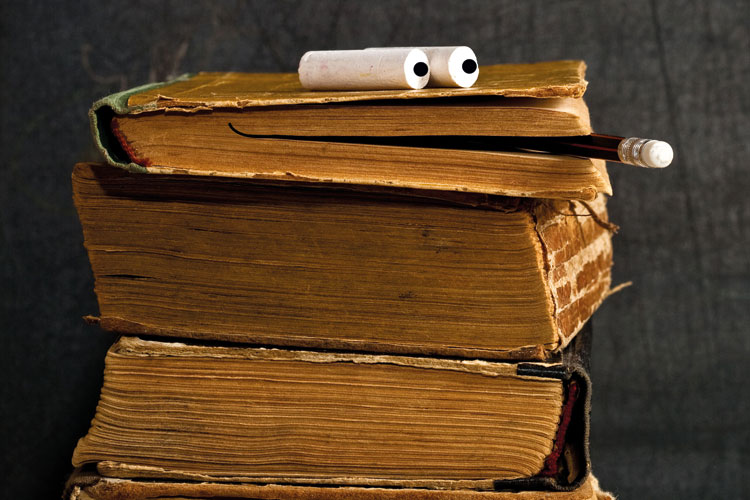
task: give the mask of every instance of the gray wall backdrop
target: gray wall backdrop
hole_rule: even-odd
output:
[[[2,355],[2,491],[5,498],[56,498],[61,491],[76,440],[86,432],[98,397],[105,351],[114,337],[82,324],[81,315],[97,312],[91,274],[71,198],[70,171],[75,161],[95,159],[85,114],[92,101],[108,93],[185,72],[202,70],[295,71],[299,57],[305,50],[390,45],[470,44],[483,64],[577,58],[587,60],[590,85],[586,96],[596,130],[607,133],[663,138],[675,146],[676,162],[664,172],[610,165],[615,194],[610,203],[611,218],[623,228],[615,239],[615,282],[632,280],[635,285],[610,298],[594,318],[594,384],[592,451],[594,470],[604,485],[624,498],[739,498],[748,496],[750,425],[747,379],[750,355],[749,152],[750,9],[748,2],[616,1],[596,2],[573,1],[347,2],[330,0],[299,2],[89,2],[3,2],[0,10],[0,259]]]

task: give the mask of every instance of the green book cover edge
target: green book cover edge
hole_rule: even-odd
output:
[[[146,84],[130,89],[109,95],[95,102],[89,111],[89,117],[92,134],[96,147],[110,165],[122,168],[132,172],[146,173],[145,167],[132,162],[120,145],[110,127],[111,118],[118,114],[126,114],[136,111],[147,111],[151,109],[157,109],[155,103],[144,106],[128,106],[128,100],[132,95],[157,88],[166,86],[179,81],[184,81],[195,75],[188,73],[166,82],[159,82]]]

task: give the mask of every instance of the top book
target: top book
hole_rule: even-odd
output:
[[[588,110],[581,97],[586,89],[583,61],[559,61],[542,63],[486,66],[480,68],[480,77],[474,87],[368,91],[305,91],[294,74],[203,73],[188,75],[171,82],[146,85],[107,97],[94,104],[90,115],[96,143],[110,164],[138,172],[219,176],[268,180],[315,182],[468,192],[517,197],[592,200],[600,193],[612,194],[604,161],[499,148],[487,149],[486,141],[472,145],[472,138],[523,136],[574,136],[591,134]]]

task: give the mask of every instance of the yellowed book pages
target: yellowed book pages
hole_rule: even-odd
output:
[[[568,343],[610,292],[612,252],[603,196],[590,204],[488,197],[484,195],[387,189],[354,191],[320,186],[278,186],[208,177],[132,174],[109,166],[80,164],[74,169],[73,190],[94,275],[103,328],[120,332],[316,348],[330,348],[360,351],[478,357],[488,359],[544,359]]]
[[[558,364],[514,364],[483,361],[233,347],[159,342],[124,336],[108,351],[100,400],[89,433],[78,442],[73,458],[73,465],[96,464],[101,475],[130,478],[165,478],[241,482],[490,490],[530,482],[560,487],[578,483],[587,471],[585,444],[587,378],[574,367]]]
[[[171,119],[157,121],[162,133],[157,133],[149,127],[144,131],[137,121],[117,120],[117,135],[130,161],[139,165],[138,171],[151,173],[234,177],[243,179],[402,187],[406,188],[466,192],[519,197],[591,201],[600,193],[613,194],[604,160],[550,154],[394,146],[390,145],[345,143],[320,140],[297,140],[286,138],[254,138],[242,137],[231,131],[226,124],[196,133],[177,120]]]
[[[451,98],[432,100],[407,100],[367,101],[347,103],[247,107],[240,110],[229,108],[204,109],[194,108],[179,112],[166,108],[161,112],[134,111],[117,117],[118,126],[133,143],[149,132],[163,134],[162,142],[170,141],[177,143],[179,136],[165,137],[166,131],[179,125],[184,128],[184,135],[197,137],[201,134],[212,133],[218,138],[228,131],[228,122],[238,130],[257,135],[278,135],[308,137],[368,136],[387,137],[416,136],[562,136],[585,135],[592,133],[588,109],[582,98],[524,98],[478,97],[473,99]]]

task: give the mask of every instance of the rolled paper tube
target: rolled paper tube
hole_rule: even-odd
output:
[[[428,58],[422,50],[411,48],[384,48],[371,50],[309,51],[302,56],[298,70],[300,82],[304,88],[311,90],[376,90],[399,89],[420,89],[426,86],[430,76],[430,68]]]
[[[432,87],[460,87],[467,88],[472,86],[477,80],[479,73],[479,69],[476,56],[472,49],[466,46],[442,46],[440,47],[412,47],[423,51],[427,56],[430,66],[430,77],[427,86]],[[365,50],[383,50],[380,48],[369,48]]]
[[[433,87],[460,87],[467,88],[472,86],[478,78],[479,70],[476,56],[471,48],[463,46],[455,47],[424,47],[420,49],[426,53],[430,63],[431,71],[428,86]]]

